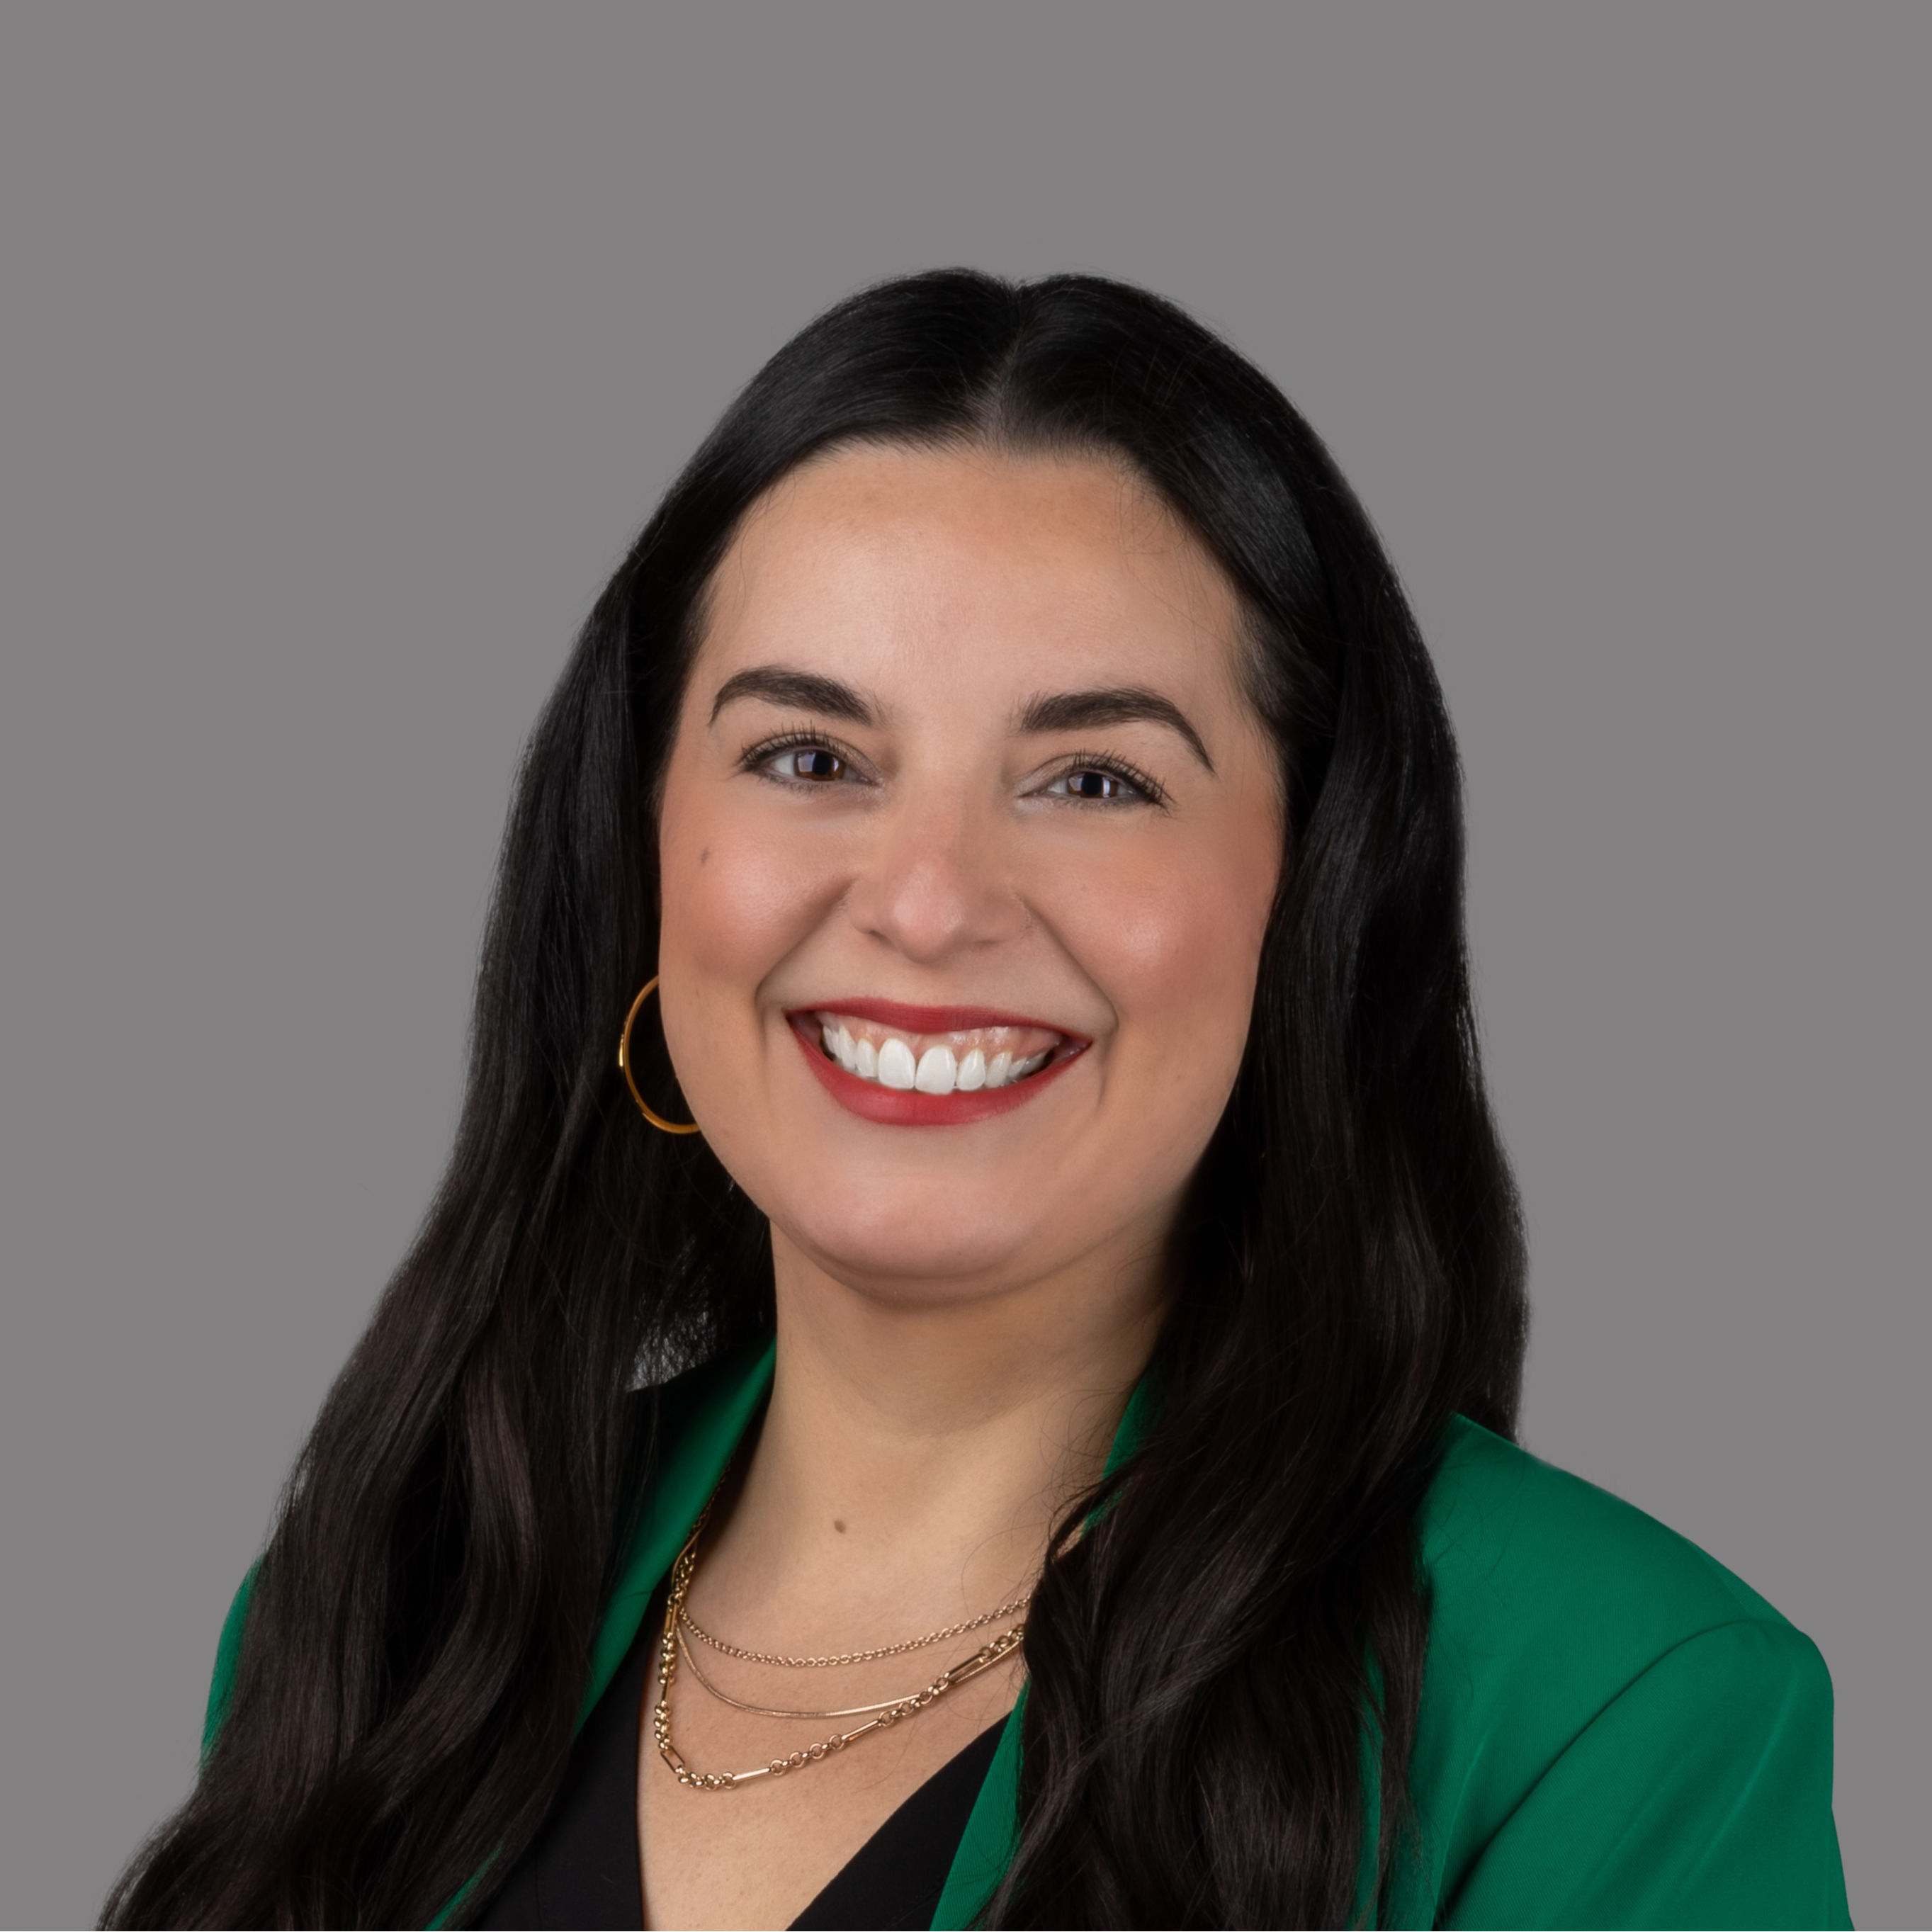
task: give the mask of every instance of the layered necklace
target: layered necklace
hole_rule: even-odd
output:
[[[976,1617],[898,1643],[827,1657],[796,1657],[763,1652],[730,1644],[706,1632],[690,1617],[685,1605],[697,1568],[699,1542],[710,1513],[708,1503],[688,1538],[672,1570],[658,1654],[658,1689],[652,1721],[658,1751],[681,1785],[704,1791],[730,1790],[761,1778],[779,1776],[822,1761],[862,1738],[920,1713],[960,1685],[1015,1654],[1024,1646],[1024,1616],[1032,1590]],[[916,1690],[898,1696],[853,1706],[823,1710],[768,1707],[732,1697],[704,1675],[692,1648],[691,1639],[722,1655],[742,1661],[789,1670],[828,1670],[856,1665],[919,1651],[984,1628],[1010,1616],[1019,1618]],[[714,1699],[735,1709],[768,1718],[828,1722],[861,1717],[866,1720],[760,1766],[738,1772],[697,1772],[673,1742],[670,1695],[681,1664],[687,1665],[694,1681]]]

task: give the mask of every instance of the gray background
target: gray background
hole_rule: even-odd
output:
[[[1932,1670],[1925,1663],[1927,1025],[1928,254],[1932,8],[730,5],[700,10],[22,9],[0,16],[0,1913],[14,1924],[86,1920],[137,1838],[185,1792],[216,1630],[300,1436],[426,1202],[452,1128],[473,952],[514,755],[581,616],[674,469],[757,363],[825,302],[885,273],[962,260],[1017,274],[1090,266],[1172,293],[1259,358],[1327,436],[1388,536],[1436,652],[1470,772],[1472,926],[1494,1084],[1532,1220],[1536,1305],[1527,1440],[1703,1543],[1820,1640],[1838,1688],[1838,1814],[1855,1912],[1868,1924],[1922,1918]]]

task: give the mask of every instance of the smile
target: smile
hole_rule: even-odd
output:
[[[814,1071],[832,1095],[850,1111],[882,1124],[905,1125],[966,1124],[1022,1104],[1089,1044],[1082,1037],[1018,1016],[980,1009],[919,1007],[872,999],[796,1010],[788,1017]]]

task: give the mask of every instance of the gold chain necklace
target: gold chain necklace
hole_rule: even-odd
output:
[[[953,1689],[1012,1655],[1024,1646],[1024,1623],[1006,1630],[918,1690],[879,1707],[861,1707],[848,1712],[772,1712],[766,1714],[798,1717],[822,1715],[829,1719],[877,1708],[867,1722],[760,1766],[743,1771],[703,1773],[693,1770],[673,1742],[669,1697],[683,1648],[679,1635],[684,1604],[697,1566],[697,1546],[710,1512],[706,1504],[674,1566],[658,1654],[659,1688],[652,1719],[654,1738],[659,1754],[681,1785],[698,1790],[726,1790],[765,1776],[778,1776],[823,1760],[866,1736],[916,1714]]]
[[[974,1618],[910,1640],[867,1650],[827,1657],[794,1657],[766,1653],[734,1646],[706,1632],[686,1610],[680,1610],[680,1620],[683,1630],[716,1652],[740,1660],[790,1669],[814,1669],[850,1666],[908,1653],[980,1629],[1004,1617],[1022,1612],[1028,1606],[1033,1592],[1030,1589],[1020,1596]]]
[[[809,1710],[758,1706],[736,1699],[705,1675],[691,1646],[680,1636],[681,1662],[701,1688],[714,1700],[743,1712],[770,1718],[793,1720],[802,1719],[828,1720],[883,1712],[905,1701],[905,1694],[852,1707],[824,1710]]]

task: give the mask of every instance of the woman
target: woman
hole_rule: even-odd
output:
[[[1074,276],[1021,286],[956,272],[890,283],[841,304],[778,352],[692,460],[602,598],[531,745],[513,813],[480,976],[470,1088],[450,1173],[422,1234],[322,1411],[268,1545],[224,1630],[200,1784],[110,1901],[112,1924],[1204,1924],[1848,1923],[1830,1809],[1830,1686],[1815,1649],[1742,1583],[1658,1525],[1512,1446],[1524,1327],[1519,1218],[1478,1073],[1463,945],[1458,772],[1439,692],[1390,566],[1324,449],[1264,377],[1172,307],[1122,285]]]

